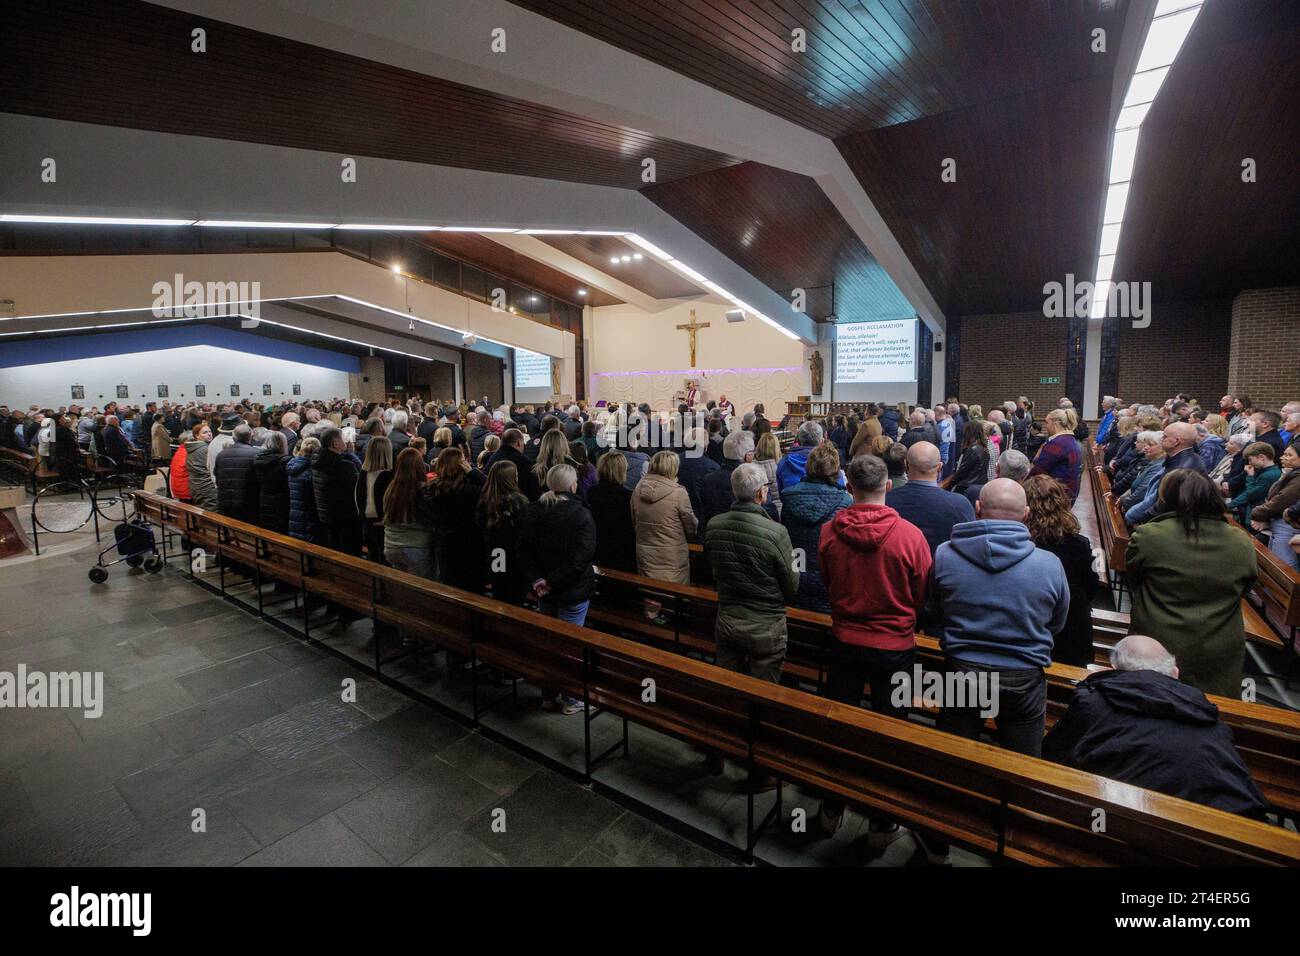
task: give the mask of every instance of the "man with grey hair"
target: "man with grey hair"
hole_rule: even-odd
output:
[[[1097,445],[1104,445],[1109,440],[1111,428],[1115,425],[1116,411],[1120,403],[1115,396],[1104,396],[1101,401],[1101,408],[1103,415],[1099,423],[1096,439]]]
[[[409,416],[406,411],[398,410],[392,416],[391,429],[387,436],[392,444],[392,450],[395,461],[397,455],[408,446],[411,436],[409,428]]]
[[[1000,454],[995,467],[996,476],[1014,481],[1021,485],[1029,475],[1032,467],[1031,461],[1022,453],[1013,449]],[[964,496],[974,505],[978,502],[985,484],[974,484],[966,487],[963,491]]]
[[[741,430],[729,433],[722,443],[722,459],[719,469],[709,470],[699,482],[699,509],[696,514],[699,521],[699,538],[704,541],[709,520],[729,510],[735,500],[731,481],[734,471],[743,463],[752,461],[755,444],[754,436],[751,432]],[[764,498],[764,510],[770,512],[767,503]]]
[[[252,443],[252,430],[247,423],[241,423],[232,429],[232,442],[218,453],[212,466],[212,474],[217,486],[219,509],[222,514],[254,524],[259,522],[259,495],[258,476],[253,464],[258,455],[258,450]]]
[[[908,415],[908,427],[899,440],[904,446],[909,448],[918,442],[930,442],[937,445],[933,440],[934,436],[933,431],[927,427],[924,412],[917,408]]]
[[[1234,746],[1231,731],[1219,719],[1219,709],[1199,690],[1180,681],[1176,660],[1158,641],[1144,635],[1130,635],[1116,644],[1111,653],[1112,670],[1095,673],[1077,685],[1070,705],[1043,740],[1043,757],[1077,769],[1238,814],[1261,818],[1268,806]]]
[[[716,661],[719,666],[773,682],[779,682],[786,650],[787,637],[785,605],[795,600],[799,581],[788,531],[779,523],[772,520],[762,507],[767,497],[767,474],[762,467],[751,462],[738,464],[728,475],[734,500],[727,512],[713,517],[706,532],[704,549],[718,593],[718,613],[715,626]]]
[[[812,450],[822,442],[824,433],[821,424],[810,420],[804,422],[797,431],[797,445],[791,447],[777,466],[777,477],[778,491],[783,491],[788,486],[802,481],[806,474],[807,459]]]

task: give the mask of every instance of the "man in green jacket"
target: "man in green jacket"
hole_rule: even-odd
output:
[[[787,637],[785,605],[794,601],[800,582],[787,529],[770,518],[763,508],[768,491],[767,473],[757,464],[746,462],[732,472],[731,485],[735,500],[728,511],[713,517],[707,528],[704,548],[718,592],[719,609],[715,627],[716,659],[718,666],[774,682],[779,682],[786,651]]]

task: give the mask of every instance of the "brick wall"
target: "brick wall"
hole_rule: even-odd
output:
[[[981,404],[986,414],[1002,403],[1026,395],[1033,401],[1039,417],[1056,406],[1065,391],[1068,326],[1065,319],[1044,317],[1041,311],[1019,313],[964,316],[960,318],[959,397],[963,404]],[[1060,383],[1039,384],[1042,377],[1060,378]]]
[[[1226,391],[1248,395],[1256,407],[1277,410],[1288,401],[1300,399],[1300,286],[1241,291],[1232,302],[1230,350]]]
[[[1126,403],[1139,402],[1159,405],[1177,393],[1189,394],[1208,409],[1216,408],[1218,399],[1228,390],[1228,359],[1232,320],[1232,306],[1229,299],[1186,302],[1154,302],[1151,312],[1151,323],[1147,328],[1134,329],[1131,320],[1119,318],[1118,375],[1118,394]]]
[[[481,399],[484,395],[488,396],[494,405],[500,405],[504,400],[501,358],[470,351],[464,351],[464,387],[466,400],[472,402]]]
[[[360,358],[361,368],[360,374],[349,373],[350,395],[366,402],[384,402],[386,395],[386,387],[384,363],[382,356],[364,356]]]

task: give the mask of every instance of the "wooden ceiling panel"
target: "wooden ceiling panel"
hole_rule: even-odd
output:
[[[1091,279],[1106,177],[1111,78],[1097,77],[851,136],[836,143],[944,313],[954,315],[1020,311],[1042,307],[1044,282],[1064,281],[1067,273]],[[945,159],[955,159],[956,182],[944,182],[941,175]]]
[[[1300,177],[1296,173],[1296,158],[1300,153],[1300,4],[1255,0],[1212,0],[1206,3],[1142,126],[1113,279],[1152,282],[1152,296],[1164,300],[1219,297],[1250,288],[1300,284]],[[1243,182],[1243,159],[1255,160],[1256,181]]]
[[[421,240],[431,247],[477,266],[485,271],[511,279],[517,283],[548,295],[572,302],[598,306],[621,304],[622,300],[590,287],[567,274],[494,241],[490,236],[476,233],[432,232],[421,234]],[[580,288],[587,288],[587,296],[577,295]]]
[[[573,236],[537,236],[549,245],[619,280],[656,299],[685,297],[706,294],[691,281],[620,237],[571,235]],[[631,262],[612,263],[611,258],[633,257]]]
[[[0,111],[43,116],[65,120],[476,169],[627,188],[640,187],[641,158],[653,154],[661,182],[739,161],[715,152],[367,60],[134,0],[52,0],[7,8],[0,43],[5,79],[0,85]],[[192,53],[190,31],[198,25],[207,28],[207,53]]]
[[[806,290],[806,313],[819,322],[832,315],[832,286],[834,290],[833,311],[840,322],[899,317],[916,313],[855,235],[814,179],[757,163],[749,162],[671,183],[647,187],[641,192],[776,292],[789,300],[795,287]]]
[[[976,3],[947,0],[547,0],[513,0],[517,4],[830,137],[909,121],[953,109],[1111,72],[1113,59],[1090,51],[1091,30],[1099,28],[1108,32],[1108,49],[1115,49],[1129,0],[982,0]],[[793,30],[806,31],[806,52],[792,50]]]

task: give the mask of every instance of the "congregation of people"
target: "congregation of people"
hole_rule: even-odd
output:
[[[1207,694],[1240,698],[1245,640],[1239,603],[1255,580],[1254,533],[1295,568],[1300,547],[1300,401],[1276,411],[1256,409],[1245,396],[1225,396],[1210,414],[1182,395],[1155,407],[1105,398],[1095,440],[1067,398],[1040,419],[1025,396],[988,411],[953,400],[932,408],[865,404],[855,414],[798,422],[786,448],[761,405],[741,414],[724,398],[703,408],[600,405],[311,402],[289,406],[148,404],[143,408],[1,411],[0,445],[47,457],[55,471],[72,467],[82,452],[164,469],[171,496],[263,527],[441,582],[583,625],[597,584],[592,565],[677,584],[691,584],[691,544],[701,544],[717,590],[716,663],[770,682],[783,680],[789,606],[831,615],[826,695],[859,706],[866,683],[872,710],[906,720],[912,708],[893,693],[896,675],[914,672],[917,631],[938,635],[949,670],[996,686],[995,738],[999,745],[1253,817],[1267,809]],[[1114,648],[1112,667],[1083,681],[1071,706],[1046,735],[1047,668],[1054,662],[1083,667],[1094,661],[1091,609],[1101,581],[1093,547],[1076,516],[1087,442],[1092,441],[1132,532],[1126,563],[1132,598],[1131,634]],[[970,702],[940,708],[938,728],[973,740],[986,720]],[[879,850],[904,831],[883,817],[870,822],[869,842]],[[820,810],[823,831],[839,828],[844,807],[829,798]],[[948,859],[942,840],[916,834],[933,863]],[[547,692],[543,705],[577,714],[582,702]],[[667,624],[669,611],[647,599],[645,618]]]

